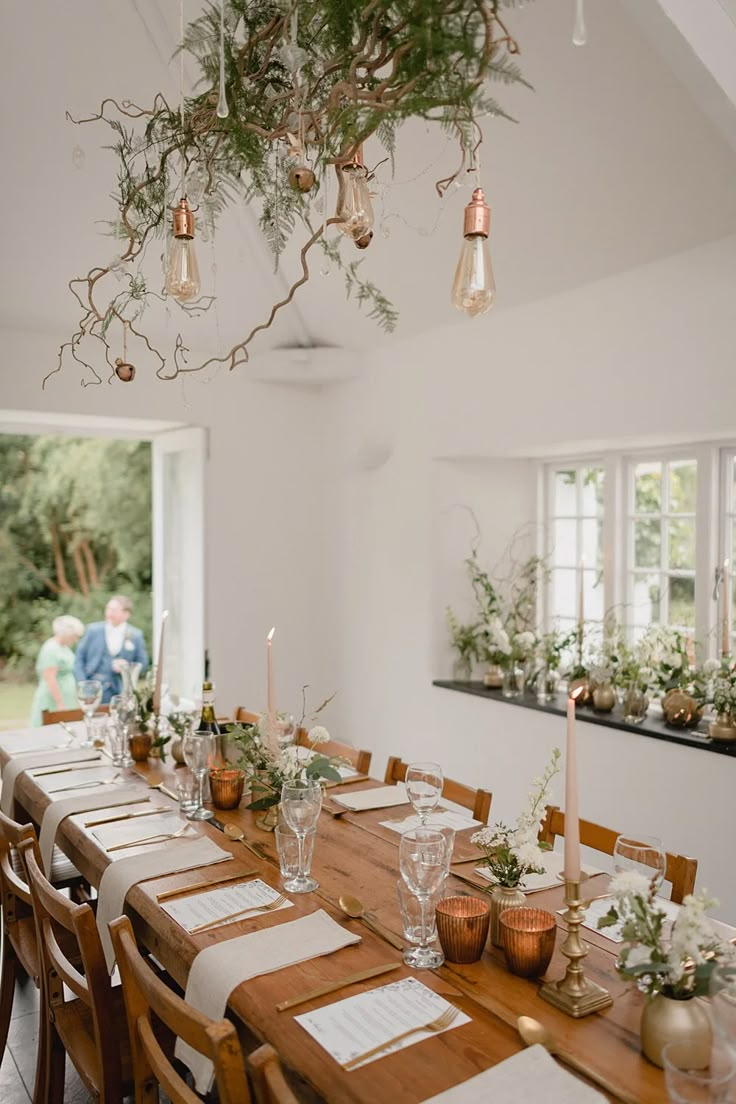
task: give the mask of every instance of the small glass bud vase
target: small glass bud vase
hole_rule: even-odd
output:
[[[526,901],[526,894],[518,887],[509,887],[497,885],[491,891],[489,900],[490,904],[490,923],[488,939],[489,944],[498,947],[504,946],[501,941],[502,933],[499,921],[501,913],[507,909],[524,905]]]
[[[498,664],[489,664],[483,678],[483,683],[487,688],[496,689],[502,689],[504,681],[504,669]]]
[[[513,664],[504,672],[502,692],[504,698],[511,699],[519,698],[523,694],[525,682],[525,675],[524,668],[518,664]]]
[[[545,666],[537,673],[536,682],[536,693],[537,701],[541,704],[547,703],[555,699],[557,693],[559,681],[559,675],[558,671],[552,668]]]
[[[642,722],[648,710],[649,698],[645,690],[635,681],[622,688],[621,695],[621,703],[625,722],[631,724],[638,724]]]

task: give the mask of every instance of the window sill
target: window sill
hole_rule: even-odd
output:
[[[584,707],[577,710],[577,718],[584,722],[616,729],[726,756],[736,757],[736,743],[720,743],[710,740],[707,734],[707,722],[701,721],[697,729],[687,729],[681,730],[669,727],[660,718],[658,704],[651,706],[652,715],[647,715],[641,724],[634,725],[624,722],[618,705],[611,714],[596,713],[592,708]],[[489,699],[505,704],[534,710],[562,717],[566,714],[566,697],[560,692],[554,701],[542,704],[538,702],[533,694],[525,694],[520,698],[504,698],[501,689],[490,689],[479,681],[433,680],[434,686]]]

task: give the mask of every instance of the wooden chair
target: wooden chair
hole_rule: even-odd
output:
[[[277,1052],[269,1044],[264,1044],[246,1059],[246,1065],[251,1083],[255,1104],[297,1104],[297,1099],[286,1081]]]
[[[343,758],[360,774],[369,774],[372,756],[370,751],[355,748],[347,744],[333,740],[318,745],[319,753],[329,756],[338,756]],[[306,729],[300,728],[297,731],[296,744],[300,746],[311,747]]]
[[[475,789],[464,784],[445,778],[441,795],[447,800],[471,810],[473,818],[487,825],[492,801],[492,793],[483,789]],[[408,765],[398,757],[391,756],[388,760],[384,780],[385,784],[394,784],[405,781]]]
[[[197,1051],[212,1061],[220,1104],[248,1104],[251,1100],[241,1048],[235,1027],[229,1020],[214,1021],[199,1012],[170,990],[153,972],[138,952],[129,918],[120,917],[109,924],[122,984],[133,1064],[136,1104],[158,1104],[158,1084],[175,1104],[198,1104],[199,1099],[163,1051],[155,1034],[155,1027],[162,1025]],[[296,1104],[296,1100],[285,1082],[276,1051],[265,1045],[253,1056],[258,1072],[268,1066],[268,1085],[273,1084],[278,1095],[262,1095],[260,1088],[256,1089],[256,1101],[260,1104]]]
[[[70,723],[84,720],[84,712],[80,709],[68,709],[70,710],[52,711],[46,710],[42,711],[42,726],[57,724],[61,722]],[[109,705],[100,705],[95,712],[109,714]]]
[[[666,852],[666,865],[664,879],[672,884],[671,900],[680,905],[686,895],[694,892],[698,863],[697,859]],[[592,822],[580,818],[580,841],[582,845],[608,855],[613,855],[615,843],[620,833]],[[557,836],[565,836],[565,816],[558,806],[547,805],[546,815],[538,836],[540,842],[548,843],[553,847]]]
[[[46,1018],[43,1104],[63,1104],[66,1055],[70,1058],[88,1091],[98,1104],[122,1104],[123,1096],[132,1093],[132,1071],[121,988],[112,986],[103,953],[94,913],[89,904],[74,904],[53,887],[42,873],[38,845],[28,838],[20,846],[31,892],[39,957],[43,1011]],[[81,971],[58,936],[60,930],[70,939],[81,966]]]

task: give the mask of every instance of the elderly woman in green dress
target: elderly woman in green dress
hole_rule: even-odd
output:
[[[78,708],[74,667],[74,655],[72,648],[84,633],[84,625],[78,618],[68,615],[61,615],[53,621],[53,636],[45,641],[40,650],[36,664],[36,670],[39,680],[33,701],[31,726],[41,726],[43,711],[56,711]]]

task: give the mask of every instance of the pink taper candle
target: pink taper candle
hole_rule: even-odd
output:
[[[160,715],[162,685],[164,648],[165,626],[169,614],[166,609],[162,614],[161,619],[159,641],[153,697],[153,712],[155,716]]]
[[[731,631],[730,626],[730,583],[729,560],[725,559],[723,564],[722,575],[722,636],[721,653],[723,657],[729,656],[731,651],[730,640]]]
[[[576,718],[575,713],[576,699],[582,691],[582,687],[578,687],[567,699],[567,725],[565,779],[565,799],[564,876],[566,881],[579,882],[581,873],[580,844],[576,750]]]
[[[276,714],[275,705],[275,694],[273,668],[272,641],[275,631],[275,627],[272,627],[267,637],[267,706],[269,718],[274,721]]]

